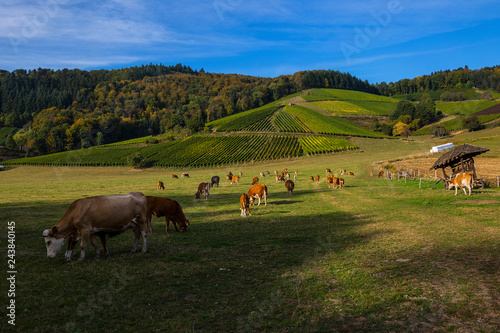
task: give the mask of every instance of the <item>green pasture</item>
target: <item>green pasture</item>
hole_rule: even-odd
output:
[[[390,110],[394,110],[397,104],[395,103],[380,102],[364,101],[322,101],[318,102],[312,102],[312,104],[320,108],[328,111],[333,114],[346,115],[388,115]]]
[[[309,102],[325,100],[352,101],[369,101],[376,102],[397,103],[398,100],[389,97],[351,90],[335,89],[330,89],[325,88],[321,89],[310,89],[303,92],[302,96],[305,100]]]
[[[1,332],[136,332],[140,331],[173,332],[494,332],[500,331],[500,282],[499,213],[500,193],[498,189],[474,190],[470,197],[439,189],[430,190],[433,179],[398,181],[368,176],[370,170],[379,171],[376,162],[426,152],[434,142],[359,138],[352,138],[361,151],[210,169],[185,169],[192,177],[171,179],[172,169],[152,169],[141,171],[120,167],[12,167],[0,173],[2,194],[0,198],[1,250],[7,263],[7,221],[15,221],[16,326],[8,325],[5,314],[0,324]],[[55,259],[47,260],[41,231],[54,225],[72,201],[83,197],[140,191],[147,195],[163,196],[179,201],[191,223],[187,233],[165,233],[165,219],[152,217],[154,232],[148,240],[148,254],[131,253],[133,232],[108,239],[109,255],[96,259],[90,250],[84,263],[76,262],[80,250],[77,245],[71,264],[63,260],[64,249]],[[268,187],[268,204],[250,208],[252,216],[240,217],[239,196],[247,191],[254,176]],[[259,172],[285,169],[299,171],[293,195],[287,194],[283,183],[276,183],[273,177],[260,177]],[[330,168],[337,175],[340,168],[352,171],[356,176],[344,176],[346,188],[333,190],[327,188],[325,168]],[[200,181],[209,181],[214,174],[222,177],[220,187],[212,188],[209,200],[193,198]],[[463,140],[479,140],[495,154],[500,152],[498,144],[479,137],[464,137]],[[244,173],[238,185],[229,185],[224,179],[228,171]],[[156,191],[157,180],[165,181],[165,191]],[[319,184],[308,179],[313,175],[321,175]]]
[[[470,115],[495,105],[500,102],[495,100],[490,101],[486,100],[471,100],[473,101],[453,102],[444,102],[436,103],[436,109],[441,111],[446,114],[451,114]]]

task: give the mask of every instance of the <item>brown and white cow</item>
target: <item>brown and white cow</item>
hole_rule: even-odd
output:
[[[340,188],[344,188],[344,179],[342,178],[337,178],[339,179],[340,187]]]
[[[260,176],[263,177],[265,177],[265,173],[264,172],[260,172]]]
[[[198,190],[195,194],[195,198],[197,199],[200,199],[201,194],[204,194],[205,199],[208,199],[210,190],[210,183],[208,182],[203,182],[198,185]]]
[[[296,181],[296,178],[298,174],[298,172],[296,169],[294,172],[294,181]]]
[[[247,216],[247,212],[249,216],[250,214],[251,216],[249,209],[249,204],[250,200],[247,194],[242,194],[240,197],[240,204],[241,216]]]
[[[252,185],[256,185],[259,181],[259,178],[258,177],[254,177],[252,181]]]
[[[231,180],[230,184],[239,184],[239,176],[233,176]]]
[[[166,232],[169,233],[169,225],[171,220],[177,232],[178,231],[185,232],[189,224],[189,220],[184,215],[182,208],[178,202],[174,200],[168,198],[151,196],[146,196],[147,202],[147,217],[148,225],[151,225],[151,219],[153,214],[157,217],[161,217],[165,216],[166,228]]]
[[[247,194],[249,198],[251,206],[252,205],[254,205],[254,199],[258,199],[259,201],[258,206],[260,206],[260,202],[262,197],[264,200],[266,206],[267,204],[267,187],[263,184],[259,184],[261,185],[255,185],[251,187]]]
[[[473,180],[473,172],[467,172],[463,173],[458,174],[451,180],[446,181],[447,186],[448,184],[448,189],[452,189],[454,186],[455,190],[455,195],[457,195],[459,186],[463,189],[465,195],[467,195],[466,188],[469,190],[469,197],[471,194],[471,192]]]
[[[157,191],[160,190],[160,189],[165,190],[164,183],[162,181],[158,181],[157,186]]]
[[[50,229],[43,230],[43,235],[46,246],[48,258],[54,258],[60,250],[65,241],[68,240],[68,250],[65,255],[66,260],[70,261],[73,248],[77,241],[81,239],[81,252],[79,261],[83,261],[89,239],[95,249],[96,259],[100,256],[96,240],[96,236],[110,236],[118,235],[132,228],[136,237],[132,252],[137,250],[140,237],[142,234],[143,242],[142,253],[147,252],[147,237],[148,229],[146,211],[147,213],[147,199],[142,193],[136,192],[123,195],[111,195],[83,198],[72,202],[61,219]],[[73,246],[70,249],[70,242]]]
[[[340,175],[344,175],[346,172],[346,170],[344,169],[340,169]]]
[[[226,176],[226,180],[230,181],[230,183],[233,177],[233,175],[230,171]]]
[[[290,180],[288,180],[285,182],[285,186],[287,189],[288,194],[291,195],[293,194],[294,186],[294,182]]]

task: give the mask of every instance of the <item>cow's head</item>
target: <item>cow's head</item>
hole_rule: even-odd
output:
[[[51,228],[53,229],[48,229],[44,230],[42,235],[43,235],[47,250],[47,257],[50,258],[54,258],[60,250],[64,244],[65,240],[64,238],[56,238],[56,234],[57,234],[59,227],[55,226]]]
[[[182,219],[178,221],[177,222],[177,223],[179,227],[180,232],[186,232],[187,230],[187,226],[190,225],[189,220],[187,219]]]
[[[196,199],[200,199],[201,191],[199,191],[195,193],[195,197]]]

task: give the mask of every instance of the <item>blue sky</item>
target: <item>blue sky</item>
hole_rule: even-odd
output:
[[[209,72],[242,74],[271,77],[312,69],[331,69],[350,73],[371,83],[384,81],[388,82],[427,74],[436,71],[467,66],[471,69],[500,65],[500,0],[421,0],[417,1],[401,0],[346,1],[232,0],[184,1],[154,0],[5,0],[0,5],[0,49],[0,68],[5,70],[43,68],[78,68],[87,70],[119,68],[152,63],[175,64],[180,63]]]

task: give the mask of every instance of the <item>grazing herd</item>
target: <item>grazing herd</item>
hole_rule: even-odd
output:
[[[128,230],[132,230],[135,237],[132,253],[137,250],[141,235],[143,240],[142,253],[147,251],[147,235],[153,232],[151,222],[152,216],[165,217],[166,229],[169,234],[169,226],[172,221],[176,231],[185,232],[190,224],[178,202],[169,198],[150,196],[146,196],[139,192],[132,192],[124,195],[109,195],[90,197],[77,200],[71,203],[62,218],[50,229],[44,230],[42,234],[46,245],[48,258],[54,258],[67,241],[67,249],[65,255],[66,260],[70,262],[73,249],[77,242],[81,240],[79,261],[84,261],[87,246],[89,241],[93,245],[96,259],[100,256],[96,237],[100,237],[104,253],[108,253],[106,242],[107,238],[116,236]],[[240,205],[241,217],[250,216],[250,208],[257,199],[259,207],[262,199],[267,207],[268,187],[264,184],[259,184],[259,177],[253,177],[249,191],[240,195]],[[465,172],[457,175],[446,183],[449,189],[455,188],[455,196],[461,187],[467,195],[465,188],[469,190],[470,196],[473,180],[472,172]],[[276,182],[284,181],[288,195],[293,195],[298,171],[294,171],[293,182],[286,168],[282,172],[274,171]],[[202,194],[207,201],[210,194],[210,188],[219,187],[220,176],[212,176],[210,182],[201,182],[195,195],[195,199],[200,199]],[[344,189],[344,178],[336,177],[328,167],[325,171],[327,175],[326,182],[330,189]],[[232,185],[239,185],[242,175],[242,171],[235,177],[230,171],[226,176],[227,181]],[[157,191],[165,191],[165,184],[161,181],[157,181]],[[340,175],[348,175],[354,178],[354,173],[341,168]],[[320,175],[310,176],[311,181],[320,182]],[[270,175],[270,171],[258,173],[262,179]],[[182,173],[181,178],[189,178],[189,174]],[[172,179],[178,179],[178,175],[172,174]],[[377,177],[382,177],[384,172],[380,171]],[[374,172],[369,172],[372,177]]]

